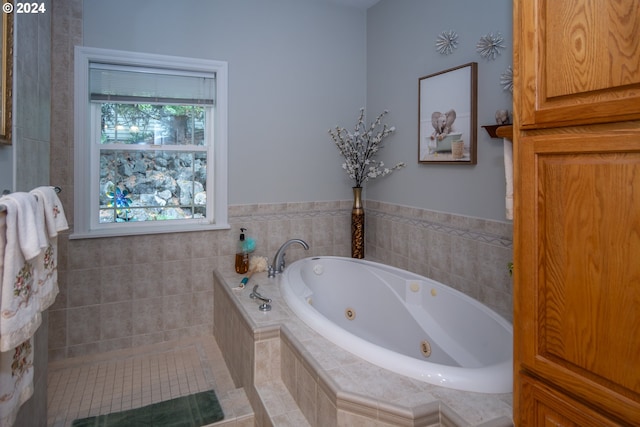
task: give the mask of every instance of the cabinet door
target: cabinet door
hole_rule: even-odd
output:
[[[530,132],[520,138],[517,147],[516,190],[518,214],[515,222],[516,272],[514,331],[516,358],[524,368],[621,419],[640,426],[640,251],[640,123],[628,123]]]
[[[519,44],[514,50],[514,78],[520,78],[520,119],[522,129],[630,120],[640,119],[640,30],[640,0],[523,0],[514,2],[514,35]]]
[[[588,407],[561,394],[555,390],[525,375],[521,378],[522,384],[521,393],[528,404],[516,418],[516,424],[520,427],[548,427],[552,426],[563,427],[596,427],[617,426],[621,425],[594,411]]]

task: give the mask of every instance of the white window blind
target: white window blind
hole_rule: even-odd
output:
[[[215,105],[215,74],[178,71],[171,70],[170,74],[165,70],[153,68],[133,67],[123,67],[112,64],[91,63],[89,72],[90,92],[90,101],[122,102],[167,103],[195,105]]]

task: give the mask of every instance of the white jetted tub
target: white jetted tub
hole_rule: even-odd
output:
[[[382,368],[435,385],[460,390],[487,393],[512,393],[512,325],[486,306],[460,292],[431,279],[380,263],[339,257],[311,257],[294,262],[284,271],[280,286],[283,297],[294,313],[313,329],[329,340],[348,351]]]

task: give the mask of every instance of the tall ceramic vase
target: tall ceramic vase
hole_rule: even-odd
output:
[[[352,250],[352,258],[357,258],[361,259],[364,258],[364,244],[365,237],[364,235],[365,231],[364,227],[365,223],[365,215],[362,203],[362,187],[356,186],[358,187],[353,187],[353,192],[354,200],[352,209],[351,224]]]

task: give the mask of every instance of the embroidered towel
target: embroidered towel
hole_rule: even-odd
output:
[[[34,189],[30,193],[35,196],[38,202],[39,210],[39,214],[43,217],[48,239],[47,245],[45,249],[35,262],[36,270],[38,274],[36,295],[40,310],[43,311],[52,305],[59,291],[57,277],[58,233],[68,229],[68,225],[62,204],[57,195],[53,187],[46,186]]]
[[[30,193],[36,197],[42,213],[43,215],[47,233],[49,237],[56,237],[59,232],[69,229],[63,206],[54,188],[50,186],[43,186],[33,189]]]
[[[32,336],[40,325],[41,319],[39,304],[34,294],[37,290],[37,279],[38,273],[35,262],[42,252],[42,248],[47,246],[41,215],[37,215],[38,207],[35,197],[27,193],[13,193],[0,198],[0,204],[6,208],[6,214],[0,217],[0,233],[3,237],[0,246],[2,253],[0,292],[0,353],[12,350]]]
[[[5,352],[0,352],[0,427],[12,427],[20,407],[20,406],[32,396],[34,390],[33,383],[34,368],[33,367],[33,336],[27,340],[9,351]]]

